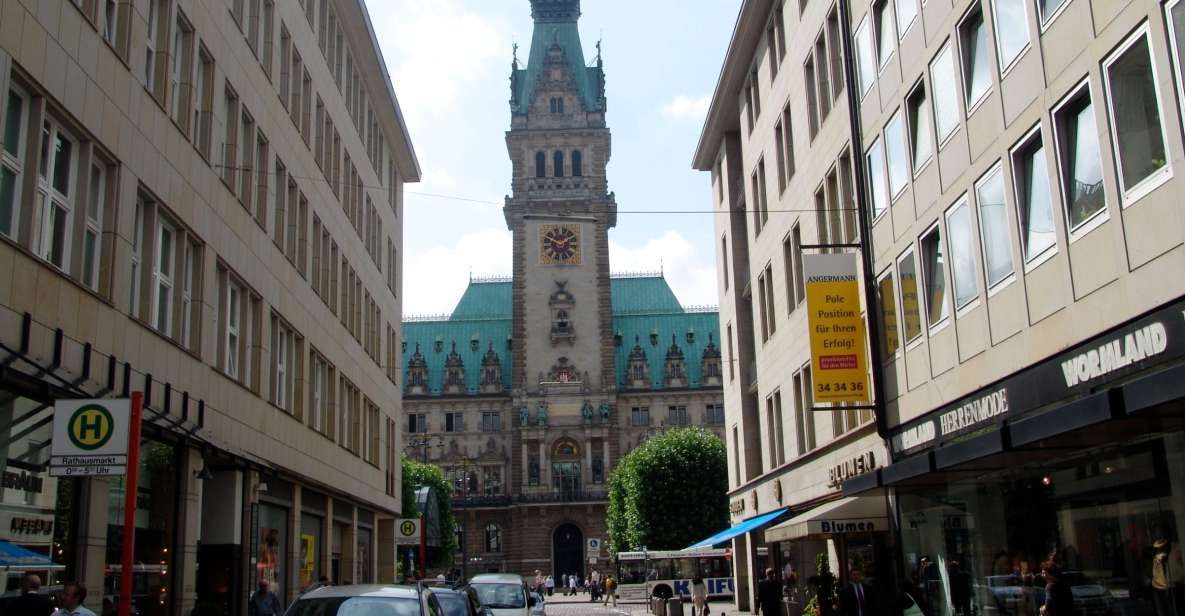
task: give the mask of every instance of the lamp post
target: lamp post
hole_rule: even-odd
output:
[[[475,460],[466,456],[462,456],[459,460],[459,464],[454,467],[454,486],[456,482],[456,478],[455,473],[458,468],[461,472],[461,499],[458,505],[455,509],[459,510],[465,508],[469,497],[470,485],[469,475],[470,469],[474,467],[473,463]],[[462,515],[462,519],[460,523],[462,530],[460,542],[461,556],[461,575],[462,581],[467,580],[467,567],[468,563],[467,552],[468,529],[466,516]]]

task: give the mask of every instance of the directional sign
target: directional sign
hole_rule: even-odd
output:
[[[86,400],[69,399],[57,401],[55,405],[51,450],[50,475],[55,476],[72,476],[121,475],[126,474],[131,403],[129,399],[104,399]]]
[[[411,519],[400,519],[396,520],[396,545],[420,545],[420,532],[421,520],[416,517]]]

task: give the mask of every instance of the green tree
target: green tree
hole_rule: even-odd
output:
[[[681,549],[722,529],[728,524],[727,487],[727,461],[724,443],[712,433],[699,428],[684,428],[666,431],[650,439],[621,459],[610,479],[607,515],[609,547],[612,553],[637,550],[644,546],[651,550]]]
[[[445,479],[443,472],[438,466],[416,462],[405,455],[401,457],[402,495],[403,501],[402,516],[407,517],[417,517],[419,513],[416,508],[415,493],[419,488],[427,486],[436,488],[441,540],[442,545],[438,548],[428,548],[427,553],[428,566],[435,568],[450,567],[457,545],[454,530],[456,523],[452,505],[452,484]]]

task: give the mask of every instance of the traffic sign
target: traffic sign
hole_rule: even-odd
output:
[[[131,402],[127,399],[96,399],[90,400],[66,399],[55,402],[50,464],[50,476],[83,476],[112,475],[121,476],[126,474],[131,408]]]
[[[401,519],[396,520],[396,545],[408,545],[412,546],[419,545],[421,540],[420,533],[421,520],[417,518]]]

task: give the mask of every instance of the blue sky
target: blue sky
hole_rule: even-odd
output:
[[[404,228],[404,314],[449,313],[467,283],[469,275],[508,275],[510,271],[510,238],[500,206],[510,187],[510,165],[503,137],[509,125],[509,76],[512,44],[518,42],[521,62],[528,58],[532,27],[529,0],[366,0],[424,175],[422,183],[407,186]],[[584,0],[580,24],[586,57],[591,64],[598,38],[602,39],[613,150],[608,179],[620,210],[710,211],[709,174],[691,170],[690,162],[741,0]],[[610,236],[613,271],[659,270],[660,264],[683,304],[717,303],[712,214],[622,214]],[[484,203],[427,197],[427,193],[463,197]]]

